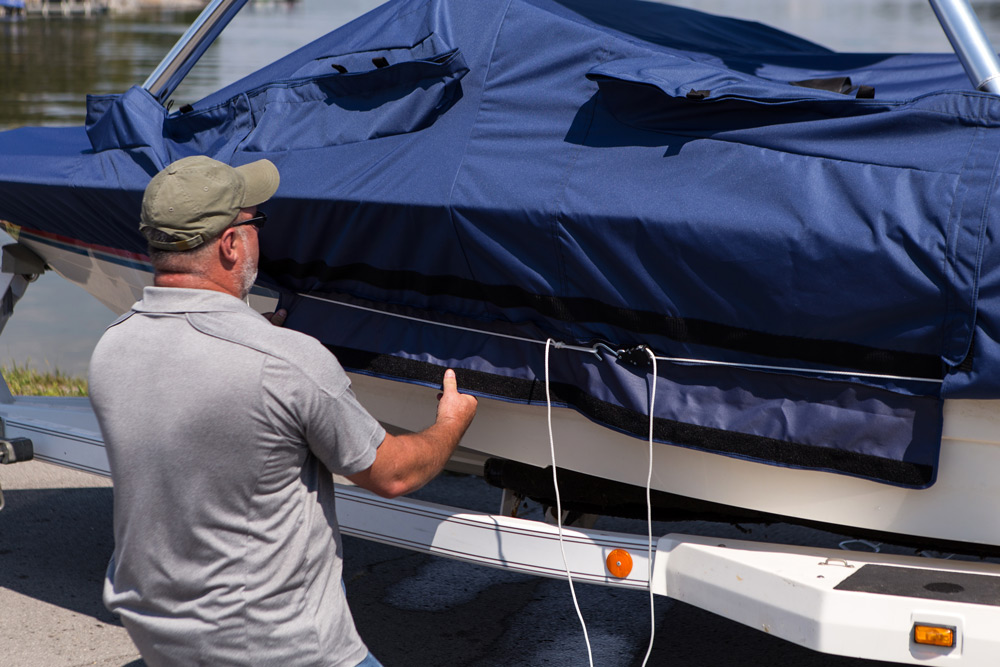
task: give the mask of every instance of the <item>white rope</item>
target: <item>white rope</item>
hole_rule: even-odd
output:
[[[653,470],[653,439],[654,413],[656,390],[656,382],[658,377],[657,358],[653,352],[647,347],[645,351],[651,360],[653,368],[652,373],[649,406],[649,460],[646,490],[648,541],[648,559],[647,578],[649,586],[650,614],[650,641],[642,665],[645,667],[651,654],[655,636],[655,601],[652,583],[653,575],[653,546],[651,496],[651,485]]]
[[[592,651],[586,624],[575,593],[575,589],[566,551],[563,536],[561,501],[558,484],[552,421],[552,406],[550,392],[549,369],[549,354],[550,348],[554,342],[550,337],[545,343],[544,369],[545,373],[545,386],[547,409],[548,427],[552,465],[553,481],[556,503],[556,516],[559,542],[567,578],[574,606],[582,627],[587,648],[589,663],[590,667],[594,666]]]
[[[688,358],[657,356],[656,359],[667,362],[740,368],[795,373],[827,375],[901,381],[924,382],[942,384],[944,379],[858,372],[826,369],[791,367],[733,362],[695,358]],[[489,331],[458,325],[433,321],[412,316],[389,312],[374,308],[318,296],[300,293],[302,297],[387,316],[443,327],[540,345],[551,345],[557,349],[564,349],[594,354],[599,356],[600,345],[586,346],[575,345],[549,339],[545,341],[519,336]]]

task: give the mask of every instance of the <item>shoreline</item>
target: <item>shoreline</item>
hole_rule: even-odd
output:
[[[0,8],[5,8],[8,14],[13,12],[26,16],[89,16],[106,13],[133,13],[150,10],[189,11],[204,9],[209,0],[20,0],[8,0],[8,3],[0,3]]]

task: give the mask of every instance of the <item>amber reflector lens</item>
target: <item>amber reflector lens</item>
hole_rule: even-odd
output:
[[[618,578],[624,578],[628,576],[632,569],[632,560],[631,556],[626,550],[620,549],[615,549],[607,555],[606,564],[609,571],[612,575]]]
[[[914,627],[914,641],[918,644],[948,647],[953,647],[955,644],[955,629],[950,627],[942,626],[933,626],[917,624]]]

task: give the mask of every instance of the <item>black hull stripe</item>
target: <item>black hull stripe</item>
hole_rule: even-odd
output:
[[[885,350],[859,344],[766,333],[692,318],[674,317],[651,311],[616,307],[588,297],[561,297],[541,295],[511,285],[488,285],[456,276],[426,275],[412,271],[379,269],[366,264],[354,264],[331,267],[320,261],[304,263],[284,259],[262,261],[261,269],[280,283],[285,279],[314,280],[326,285],[346,280],[360,282],[384,291],[412,291],[428,296],[448,296],[487,303],[499,309],[529,308],[545,317],[565,322],[588,322],[608,325],[635,334],[637,341],[610,341],[614,344],[627,345],[643,341],[646,335],[662,336],[681,343],[707,346],[771,358],[784,359],[854,370],[867,373],[936,379],[943,378],[944,367],[939,356],[932,354]]]
[[[891,460],[864,454],[790,442],[690,424],[662,418],[654,418],[654,439],[684,447],[796,468],[827,470],[910,488],[925,488],[933,483],[936,474],[932,466]],[[386,377],[432,384],[440,383],[445,367],[434,364],[337,346],[327,345],[346,369]],[[592,420],[637,437],[648,437],[648,416],[596,398],[575,386],[564,383],[550,383],[550,389],[553,401],[571,405]],[[542,382],[500,376],[481,371],[456,369],[460,388],[471,392],[528,403],[545,404],[545,388]]]

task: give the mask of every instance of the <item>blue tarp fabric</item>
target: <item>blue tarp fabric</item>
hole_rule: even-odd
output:
[[[181,111],[169,113],[142,89],[90,100],[86,131],[29,128],[0,134],[0,219],[98,246],[145,252],[136,228],[139,198],[151,175],[174,159],[202,152],[235,165],[266,157],[282,170],[282,186],[267,212],[274,221],[262,234],[262,282],[282,293],[291,310],[289,325],[319,337],[351,370],[435,385],[446,366],[457,367],[461,384],[484,395],[533,403],[544,399],[544,340],[586,347],[602,342],[615,351],[645,344],[659,356],[796,369],[781,370],[663,361],[658,367],[655,437],[662,442],[775,464],[833,471],[911,487],[933,484],[940,442],[943,397],[1000,398],[1000,252],[995,251],[1000,99],[973,90],[954,55],[840,54],[764,26],[657,4],[590,0],[391,0],[386,5]],[[599,353],[557,348],[551,356],[554,397],[607,427],[644,436],[651,368]]]

